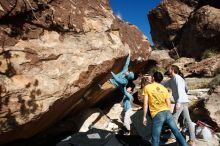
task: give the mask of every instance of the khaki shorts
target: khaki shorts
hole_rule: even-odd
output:
[[[101,89],[105,90],[109,89],[113,89],[116,88],[111,82],[109,79],[108,81],[107,81],[102,85]]]

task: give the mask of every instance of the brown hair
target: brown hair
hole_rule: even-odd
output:
[[[149,85],[149,81],[148,77],[152,77],[151,76],[147,74],[148,75],[142,76],[141,81],[141,89],[143,89],[148,83]]]
[[[180,71],[179,67],[175,65],[172,65],[170,66],[174,72],[175,73],[179,75],[183,78],[184,78],[184,76],[182,72]]]

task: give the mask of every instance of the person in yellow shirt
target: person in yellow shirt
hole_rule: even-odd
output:
[[[177,140],[181,146],[188,146],[184,138],[181,134],[174,120],[170,111],[170,97],[167,89],[162,85],[160,83],[163,79],[163,74],[159,72],[155,72],[152,77],[153,82],[150,84],[144,87],[142,95],[143,95],[144,99],[144,104],[143,108],[144,112],[143,119],[143,123],[146,127],[147,123],[147,117],[146,119],[148,108],[149,106],[149,110],[152,117],[152,146],[159,146],[160,140],[160,135],[163,124],[166,123],[169,127],[175,136]]]

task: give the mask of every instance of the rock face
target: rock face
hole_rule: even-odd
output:
[[[164,68],[168,67],[170,65],[174,62],[174,59],[171,58],[169,54],[169,50],[153,50],[150,55],[149,58],[149,60],[155,61],[157,64],[157,66]]]
[[[185,69],[188,74],[193,74],[201,76],[212,77],[220,73],[220,54],[217,55],[210,58],[205,59],[199,62],[195,62],[188,64],[185,65]]]
[[[220,94],[220,86],[217,86],[215,90],[214,91],[214,92],[209,99],[206,104],[206,108],[208,109],[210,113],[210,117],[218,124],[218,127],[220,127],[220,109],[215,107],[219,107],[220,105],[220,100],[219,102]]]
[[[173,43],[178,49],[180,54],[184,56],[200,59],[204,51],[208,49],[219,51],[220,46],[219,45],[220,27],[219,29],[220,21],[220,5],[219,1],[215,0],[206,1],[204,0],[195,0],[191,1],[187,0],[188,1],[182,0],[163,0],[161,4],[159,5],[148,14],[149,19],[151,28],[151,34],[154,42],[156,46],[159,46],[169,48],[173,48]]]
[[[220,51],[220,43],[219,45],[220,39],[220,9],[215,8],[210,6],[203,6],[195,12],[193,16],[191,17],[183,30],[182,37],[181,37],[179,49],[181,50],[181,54],[183,54],[190,57],[197,57],[197,58],[202,55],[202,51],[203,52],[207,49],[211,49]]]
[[[202,121],[211,126],[212,126],[213,130],[215,130],[215,132],[219,132],[220,119],[219,108],[218,108],[220,103],[219,100],[220,87],[218,85],[212,92],[210,95],[209,90],[210,89],[201,89],[189,90],[189,98],[192,102],[194,100],[193,104],[191,105],[189,109],[190,109],[192,120],[196,122],[198,120]],[[196,99],[193,99],[191,98],[196,97]]]
[[[172,41],[176,38],[177,34],[186,22],[187,21],[190,14],[193,10],[193,8],[188,5],[187,4],[182,2],[179,0],[163,0],[161,4],[159,5],[148,14],[148,18],[150,23],[152,39],[153,39],[154,43],[165,44],[168,42]]]
[[[10,1],[0,0],[0,43],[1,47],[0,60],[0,79],[1,87],[0,110],[0,143],[4,143],[10,141],[22,138],[27,138],[45,129],[67,115],[76,113],[80,110],[92,106],[105,96],[109,91],[104,92],[102,95],[93,93],[97,84],[101,84],[111,77],[109,73],[112,70],[117,73],[123,66],[129,48],[132,53],[132,60],[138,59],[146,60],[151,49],[147,39],[135,26],[124,23],[113,15],[107,0],[79,0],[30,0],[18,1],[14,0]],[[135,71],[142,65],[133,63]]]
[[[196,62],[194,58],[190,58],[182,57],[178,59],[172,64],[178,66],[185,77],[186,76],[193,74],[189,72],[188,72],[186,68],[186,66],[192,64]]]
[[[175,65],[179,67],[181,71],[184,75],[185,77],[189,76],[190,77],[213,77],[220,73],[220,53],[209,58],[204,59],[200,61],[197,61],[193,58],[186,58],[184,57],[180,58],[173,63],[173,65]]]

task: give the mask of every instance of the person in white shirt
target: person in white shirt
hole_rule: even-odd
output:
[[[183,116],[186,123],[186,125],[189,131],[190,136],[189,134],[190,140],[187,142],[191,145],[189,146],[195,146],[195,130],[191,120],[188,108],[188,102],[189,104],[188,95],[187,96],[188,89],[185,81],[181,75],[180,77],[181,73],[178,67],[178,66],[172,65],[173,66],[169,66],[167,72],[170,78],[169,80],[163,83],[164,86],[170,88],[172,91],[172,95],[174,99],[175,103],[175,105],[173,115],[174,119],[178,124],[178,120],[181,113],[183,113]],[[168,139],[167,144],[172,143],[176,141],[174,136],[175,135],[171,134],[171,138]]]

